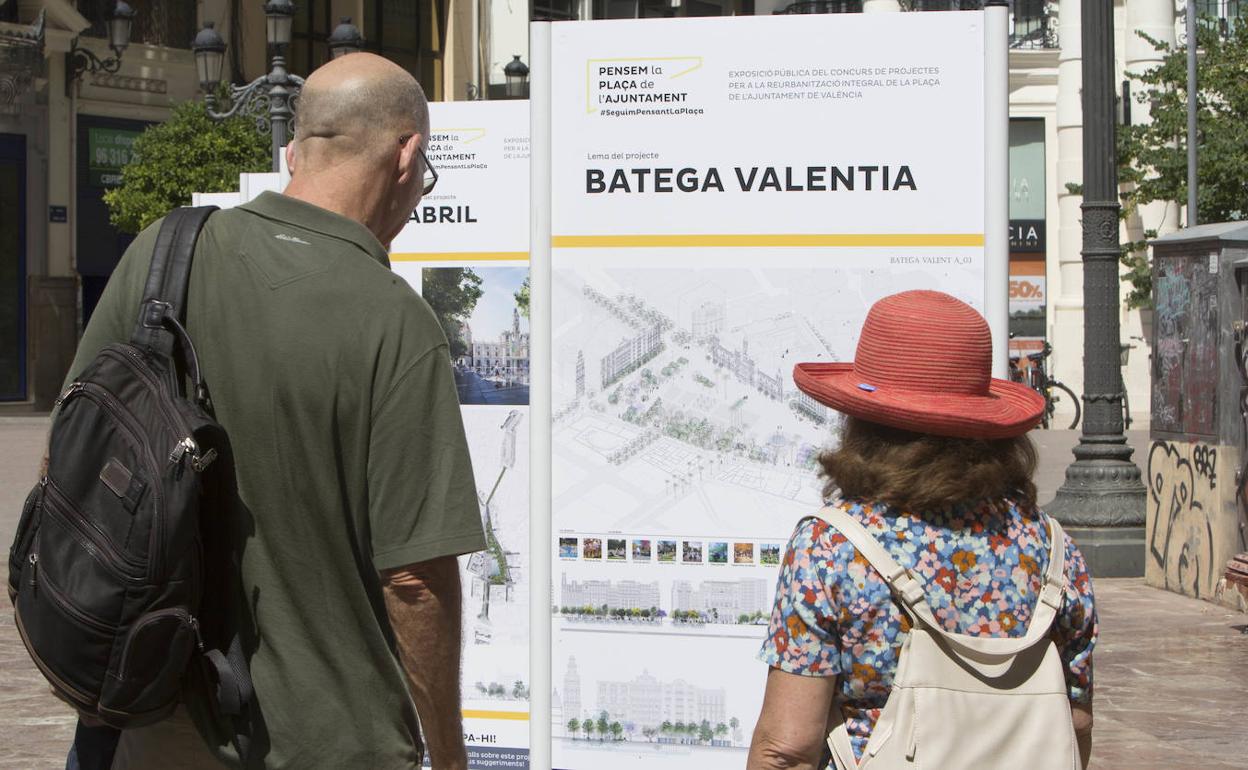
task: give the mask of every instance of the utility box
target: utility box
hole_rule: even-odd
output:
[[[1236,555],[1248,550],[1248,520],[1240,500],[1245,439],[1244,398],[1248,385],[1237,351],[1248,350],[1245,328],[1248,306],[1248,222],[1200,225],[1155,240],[1152,244],[1154,312],[1152,350],[1151,426],[1146,478],[1147,487],[1145,576],[1148,584],[1196,597],[1245,607],[1245,599],[1238,591],[1222,592],[1223,578]]]

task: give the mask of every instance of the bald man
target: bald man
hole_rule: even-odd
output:
[[[286,152],[293,178],[286,190],[211,216],[196,246],[186,320],[208,380],[219,420],[232,440],[237,488],[223,511],[209,513],[207,525],[222,537],[236,564],[220,622],[240,632],[255,687],[254,702],[243,720],[230,720],[216,712],[206,683],[193,675],[186,688],[184,709],[157,725],[123,733],[113,768],[245,767],[363,769],[419,767],[425,752],[438,770],[467,767],[459,706],[460,586],[456,557],[486,546],[445,337],[427,304],[390,270],[386,250],[434,179],[423,149],[428,137],[428,107],[417,81],[382,57],[360,53],[336,59],[310,75],[300,98],[295,139]],[[118,266],[86,330],[70,376],[82,370],[105,344],[126,340],[135,321],[159,222],[139,235]],[[247,747],[242,761],[233,737],[240,727]]]

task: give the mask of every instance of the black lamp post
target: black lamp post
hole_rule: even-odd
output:
[[[109,45],[115,56],[105,59],[101,59],[89,49],[78,46],[78,38],[74,38],[67,56],[68,81],[72,81],[87,72],[94,73],[100,72],[115,73],[120,67],[122,54],[129,44],[132,26],[136,13],[124,0],[118,0],[112,11],[107,17],[107,25]]]
[[[216,30],[213,22],[208,21],[195,37],[192,45],[201,89],[207,94],[214,94],[221,82],[226,44]]]
[[[280,170],[281,149],[287,142],[288,128],[294,114],[294,103],[304,82],[302,78],[287,72],[284,53],[291,40],[295,6],[292,0],[270,0],[263,5],[266,17],[266,38],[273,53],[270,72],[243,86],[229,86],[230,108],[223,112],[213,110],[216,93],[220,87],[226,44],[209,22],[196,37],[192,45],[209,116],[218,121],[241,113],[254,117],[258,131],[270,133],[272,138],[272,167],[274,171]]]
[[[1082,0],[1082,72],[1084,200],[1082,206],[1084,289],[1084,417],[1080,442],[1073,450],[1076,459],[1067,469],[1065,482],[1045,509],[1066,525],[1088,560],[1094,576],[1137,576],[1143,574],[1145,489],[1124,434],[1124,384],[1122,380],[1119,314],[1119,205],[1115,145],[1116,117],[1113,0]]]
[[[520,55],[513,55],[513,60],[504,66],[504,73],[506,80],[506,96],[510,99],[519,99],[528,97],[528,89],[529,67],[521,61]]]
[[[350,17],[341,17],[339,25],[334,29],[327,41],[331,60],[348,54],[360,52],[364,45],[364,39],[359,29],[352,22]]]

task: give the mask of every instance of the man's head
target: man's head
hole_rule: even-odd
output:
[[[421,198],[425,168],[420,149],[428,142],[429,118],[427,101],[417,80],[393,62],[366,52],[340,57],[315,70],[308,78],[299,96],[295,138],[287,152],[293,180],[286,193],[356,219],[366,225],[382,243],[388,243],[400,230]]]

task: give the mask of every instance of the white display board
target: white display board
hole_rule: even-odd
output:
[[[461,558],[464,604],[463,710],[471,768],[529,768],[529,554],[529,376],[528,263],[529,112],[526,102],[431,103],[430,161],[440,174],[437,186],[415,211],[412,220],[391,245],[392,269],[425,295],[448,335],[489,549]]]
[[[798,361],[850,361],[867,307],[883,296],[906,289],[939,289],[985,308],[985,15],[964,13],[863,14],[564,23],[549,27],[550,123],[550,334],[552,633],[551,762],[564,769],[741,767],[761,704],[767,667],[755,659],[769,617],[778,562],[795,523],[820,505],[817,454],[835,440],[839,417],[796,391],[790,373]]]

